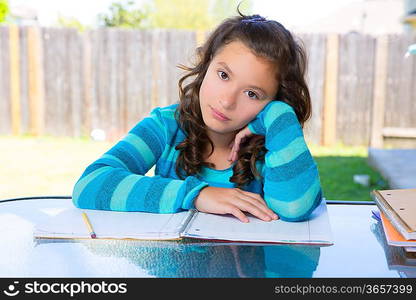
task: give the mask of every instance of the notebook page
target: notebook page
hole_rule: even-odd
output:
[[[86,213],[95,232],[98,238],[107,238],[122,239],[126,238],[139,239],[175,239],[180,237],[179,234],[184,222],[192,212],[186,211],[174,214],[158,214],[139,212],[124,212],[78,209],[74,207],[66,210],[54,216],[48,217],[44,223],[35,225],[34,237],[55,238],[90,238],[87,228],[82,218],[82,212]]]
[[[222,215],[210,214],[199,212],[195,214],[182,236],[205,239],[252,242],[291,243],[326,244],[332,244],[332,239],[330,231],[327,211],[325,202],[322,202],[320,206],[313,212],[313,216],[310,220],[302,222],[287,222],[280,220],[266,222],[254,217],[249,216],[249,223],[244,223],[240,221],[235,217],[230,215]]]
[[[325,200],[311,213],[308,223],[309,223],[310,236],[310,240],[319,242],[320,240],[324,243],[332,244],[333,242],[332,229],[331,231],[330,221]]]

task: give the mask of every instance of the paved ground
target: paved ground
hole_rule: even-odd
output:
[[[378,170],[389,183],[391,189],[408,188],[416,188],[416,149],[393,149],[389,150],[381,149],[369,148],[368,153],[368,160],[369,164]]]

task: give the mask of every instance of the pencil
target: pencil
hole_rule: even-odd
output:
[[[84,222],[86,225],[89,231],[91,238],[96,238],[96,235],[90,222],[86,213],[84,212],[83,211],[82,215]]]

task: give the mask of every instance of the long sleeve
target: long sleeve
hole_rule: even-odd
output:
[[[264,199],[270,208],[277,213],[282,220],[289,221],[298,221],[305,220],[310,214],[320,203],[322,198],[322,194],[318,170],[315,162],[305,142],[301,126],[292,107],[281,101],[271,101],[256,117],[253,121],[249,123],[248,127],[253,133],[265,136],[265,145],[267,152],[265,157],[264,178]]]
[[[169,125],[168,120],[163,115],[162,108],[155,108],[150,115],[137,124],[126,136],[96,161],[89,165],[74,186],[72,198],[75,206],[86,209],[96,209],[120,211],[139,211],[159,213],[172,213],[192,208],[195,197],[199,194],[200,190],[208,184],[191,175],[182,180],[162,177],[158,175],[150,177],[144,175],[161,157],[168,144],[168,131]]]

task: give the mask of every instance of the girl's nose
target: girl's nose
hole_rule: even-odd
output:
[[[230,93],[226,95],[225,95],[220,99],[220,103],[223,108],[226,109],[233,109],[237,102],[237,96],[234,94]]]

